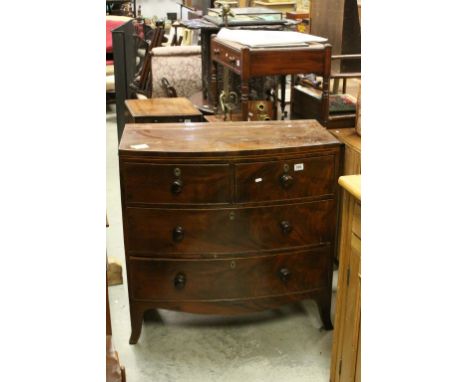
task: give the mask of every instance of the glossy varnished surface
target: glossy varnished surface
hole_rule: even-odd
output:
[[[337,182],[341,169],[342,144],[314,120],[295,121],[147,124],[128,124],[124,132],[119,150],[122,206],[132,329],[131,343],[136,343],[140,334],[144,312],[149,309],[160,308],[210,314],[237,314],[276,307],[289,302],[312,298],[316,299],[325,329],[331,329],[330,313],[332,262],[335,249],[338,187]]]
[[[340,145],[339,141],[335,138],[315,120],[294,120],[296,121],[240,122],[170,124],[127,124],[122,137],[119,148],[121,155],[141,154],[152,155],[184,154],[188,156],[205,155],[209,154],[214,155],[260,153],[264,151],[272,152],[299,151],[313,147],[321,148]]]
[[[198,300],[215,300],[243,299],[275,296],[307,291],[327,287],[327,279],[328,247],[316,249],[312,252],[304,252],[265,256],[254,256],[247,258],[237,258],[199,261],[187,260],[139,260],[131,259],[130,264],[130,273],[137,286],[133,292],[133,298],[138,299],[146,299],[171,301]],[[178,274],[183,274],[186,282],[182,287],[174,288],[174,280]],[[287,277],[282,277],[281,270],[287,273]]]
[[[166,98],[160,97],[162,98],[143,99],[145,100],[134,99],[126,100],[125,103],[129,112],[132,117],[139,117],[176,116],[186,116],[201,115],[201,112],[196,108],[193,105],[187,98],[180,97],[174,98]]]
[[[217,255],[280,249],[329,243],[333,240],[333,228],[335,224],[334,200],[323,201],[301,204],[261,207],[214,209],[177,209],[127,208],[127,250],[129,254],[136,256],[163,257],[168,255],[175,256],[211,257]],[[177,226],[182,227],[183,235],[182,240],[175,240],[173,233]],[[288,230],[282,229],[285,221],[288,225]]]

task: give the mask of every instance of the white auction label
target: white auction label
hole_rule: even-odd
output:
[[[129,146],[133,149],[139,150],[140,149],[146,149],[150,147],[146,144],[137,144],[135,145],[134,145]]]
[[[259,183],[257,182],[262,182],[263,179],[261,178],[257,178],[256,177],[255,182]]]
[[[300,171],[304,170],[304,164],[302,163],[297,163],[299,164],[294,164],[294,171]]]

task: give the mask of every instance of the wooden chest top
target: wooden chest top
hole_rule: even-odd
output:
[[[297,120],[293,121],[267,121],[204,123],[177,123],[155,124],[127,124],[122,137],[119,148],[120,155],[180,156],[206,156],[245,155],[258,154],[264,152],[268,154],[277,153],[300,152],[307,151],[313,148],[340,146],[340,142],[315,120]]]
[[[193,105],[187,98],[181,97],[175,98],[157,98],[141,100],[137,99],[126,100],[125,103],[129,112],[132,117],[145,117],[178,116],[187,116],[202,115],[202,113],[196,108]]]

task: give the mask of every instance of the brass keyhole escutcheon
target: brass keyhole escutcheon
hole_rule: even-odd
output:
[[[230,221],[235,220],[235,213],[234,212],[230,212],[229,215],[229,219],[232,220]]]
[[[290,168],[288,164],[284,164],[283,167],[284,172],[288,172]]]
[[[230,263],[230,268],[233,269],[236,267],[236,263],[233,259]]]
[[[177,178],[178,177],[181,175],[181,171],[180,168],[175,168],[174,170],[174,174]]]

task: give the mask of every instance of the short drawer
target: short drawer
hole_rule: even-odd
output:
[[[336,186],[335,171],[335,155],[325,155],[314,157],[271,162],[263,162],[239,164],[235,166],[236,186],[236,201],[241,203],[248,202],[275,201],[309,197],[316,197],[333,194]]]
[[[158,164],[136,163],[123,162],[121,166],[121,179],[123,186],[124,198],[127,203],[177,204],[218,203],[228,203],[230,199],[230,173],[228,164],[198,165]]]
[[[132,259],[129,263],[132,297],[136,299],[149,300],[186,300],[237,299],[262,297],[309,291],[313,289],[327,287],[328,273],[330,269],[330,263],[329,247],[325,246],[308,252],[244,258],[236,258],[224,260],[146,260]]]
[[[334,199],[316,202],[266,207],[231,208],[213,209],[180,209],[126,208],[126,248],[129,253],[140,256],[157,257],[158,254],[217,253],[236,253],[311,245],[316,245],[332,241],[336,216]]]
[[[218,45],[215,45],[212,50],[212,59],[221,62],[225,66],[229,67],[235,71],[240,71],[240,59],[239,55],[235,52],[231,51],[228,49]]]

